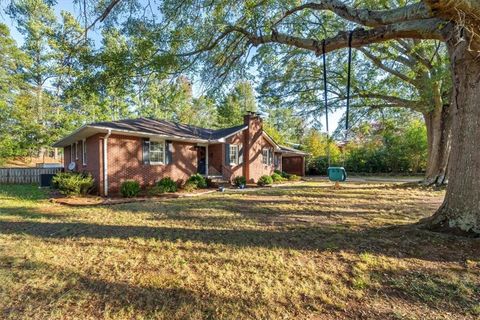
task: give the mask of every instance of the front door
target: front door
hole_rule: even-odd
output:
[[[202,146],[197,146],[197,173],[204,175],[206,174],[206,147]]]

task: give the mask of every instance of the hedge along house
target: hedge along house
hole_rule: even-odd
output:
[[[301,158],[288,165],[290,172],[303,175],[305,162],[304,158],[306,154],[296,150],[280,146],[263,131],[262,120],[256,113],[250,113],[244,116],[244,124],[230,128],[215,130],[180,124],[168,121],[145,118],[93,123],[84,126],[54,144],[58,148],[64,148],[64,163],[67,170],[79,172],[90,172],[95,179],[98,193],[105,196],[118,193],[122,182],[126,180],[138,180],[143,187],[152,185],[163,177],[169,177],[181,184],[196,172],[207,177],[230,181],[237,176],[245,176],[248,182],[255,182],[263,175],[271,175],[275,169],[282,170],[282,156]]]

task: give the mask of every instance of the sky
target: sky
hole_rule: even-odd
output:
[[[10,29],[11,35],[15,40],[20,47],[23,43],[23,36],[18,32],[14,23],[10,18],[5,12],[4,10],[7,2],[0,1],[0,21],[5,23]],[[76,17],[78,17],[79,13],[78,7],[74,5],[73,1],[69,0],[58,0],[58,4],[54,6],[57,17],[61,17],[60,16],[61,11],[68,11],[72,13]],[[329,114],[329,132],[330,134],[335,130],[337,125],[343,126],[345,124],[338,124],[344,112],[343,110],[337,110]],[[89,37],[96,42],[100,42],[100,33],[94,29],[89,32]],[[193,91],[194,95],[197,93],[201,92],[201,84],[194,82],[193,87]],[[320,122],[323,128],[325,128],[325,117],[323,114],[320,118]],[[256,70],[249,70],[253,74],[257,74]]]

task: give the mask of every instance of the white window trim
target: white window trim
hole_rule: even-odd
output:
[[[82,162],[85,167],[87,164],[87,150],[86,141],[85,137],[82,141]]]
[[[263,148],[262,151],[262,164],[266,166],[270,166],[270,165],[274,164],[274,159],[272,159],[272,157],[274,158],[275,156],[272,148]],[[266,150],[266,156],[264,153]],[[266,157],[266,163],[265,160],[265,155]]]
[[[230,165],[238,165],[239,161],[239,146],[231,143],[229,152],[230,160]],[[235,150],[235,159],[232,159],[232,148],[236,149]]]
[[[163,165],[165,164],[166,156],[166,145],[165,140],[150,140],[149,147],[149,153],[150,165]],[[163,161],[151,161],[151,151],[152,143],[159,143],[163,144]]]
[[[78,141],[76,141],[75,144],[75,160],[78,160],[79,159],[78,154]]]

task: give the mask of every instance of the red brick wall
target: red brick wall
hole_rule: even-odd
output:
[[[209,145],[208,150],[209,148],[208,155],[208,160],[209,168],[214,168],[218,173],[222,174],[222,168],[225,156],[224,153],[223,144],[212,144],[214,145]],[[209,175],[215,174],[209,169]]]
[[[173,156],[171,164],[161,164],[155,165],[143,163],[142,154],[142,138],[129,136],[111,135],[108,141],[108,176],[109,192],[113,194],[118,193],[122,182],[126,180],[133,179],[139,181],[142,186],[147,186],[152,185],[157,181],[164,177],[171,177],[172,179],[181,183],[185,181],[188,177],[197,172],[197,151],[194,143],[189,143],[173,141]]]
[[[290,174],[294,174],[302,176],[304,175],[304,158],[301,156],[293,156],[289,157],[283,157],[282,160],[282,170]]]
[[[259,116],[246,115],[244,119],[246,125],[248,125],[248,129],[243,132],[244,148],[244,160],[245,172],[244,174],[249,182],[256,182],[263,175],[271,175],[274,170],[274,162],[270,165],[266,165],[262,163],[262,148],[268,148],[272,149],[274,148],[272,144],[266,140],[263,134],[263,125],[262,120]]]
[[[86,165],[83,164],[82,153],[82,140],[79,140],[77,146],[77,158],[75,155],[75,149],[76,145],[73,143],[73,159],[70,158],[70,146],[64,148],[64,167],[68,172],[68,166],[72,161],[76,163],[74,171],[79,172],[88,172],[92,175],[95,180],[95,184],[97,193],[98,193],[100,185],[101,179],[101,170],[100,159],[102,150],[101,147],[101,134],[97,134],[86,139],[87,153],[87,160]]]
[[[235,177],[244,175],[244,166],[242,162],[237,165],[232,165],[225,163],[226,144],[222,144],[222,155],[223,171],[223,175],[226,180],[232,181]],[[243,132],[240,132],[226,139],[227,144],[239,145],[243,145],[245,154],[245,144],[244,139]],[[245,161],[245,156],[244,159]]]

